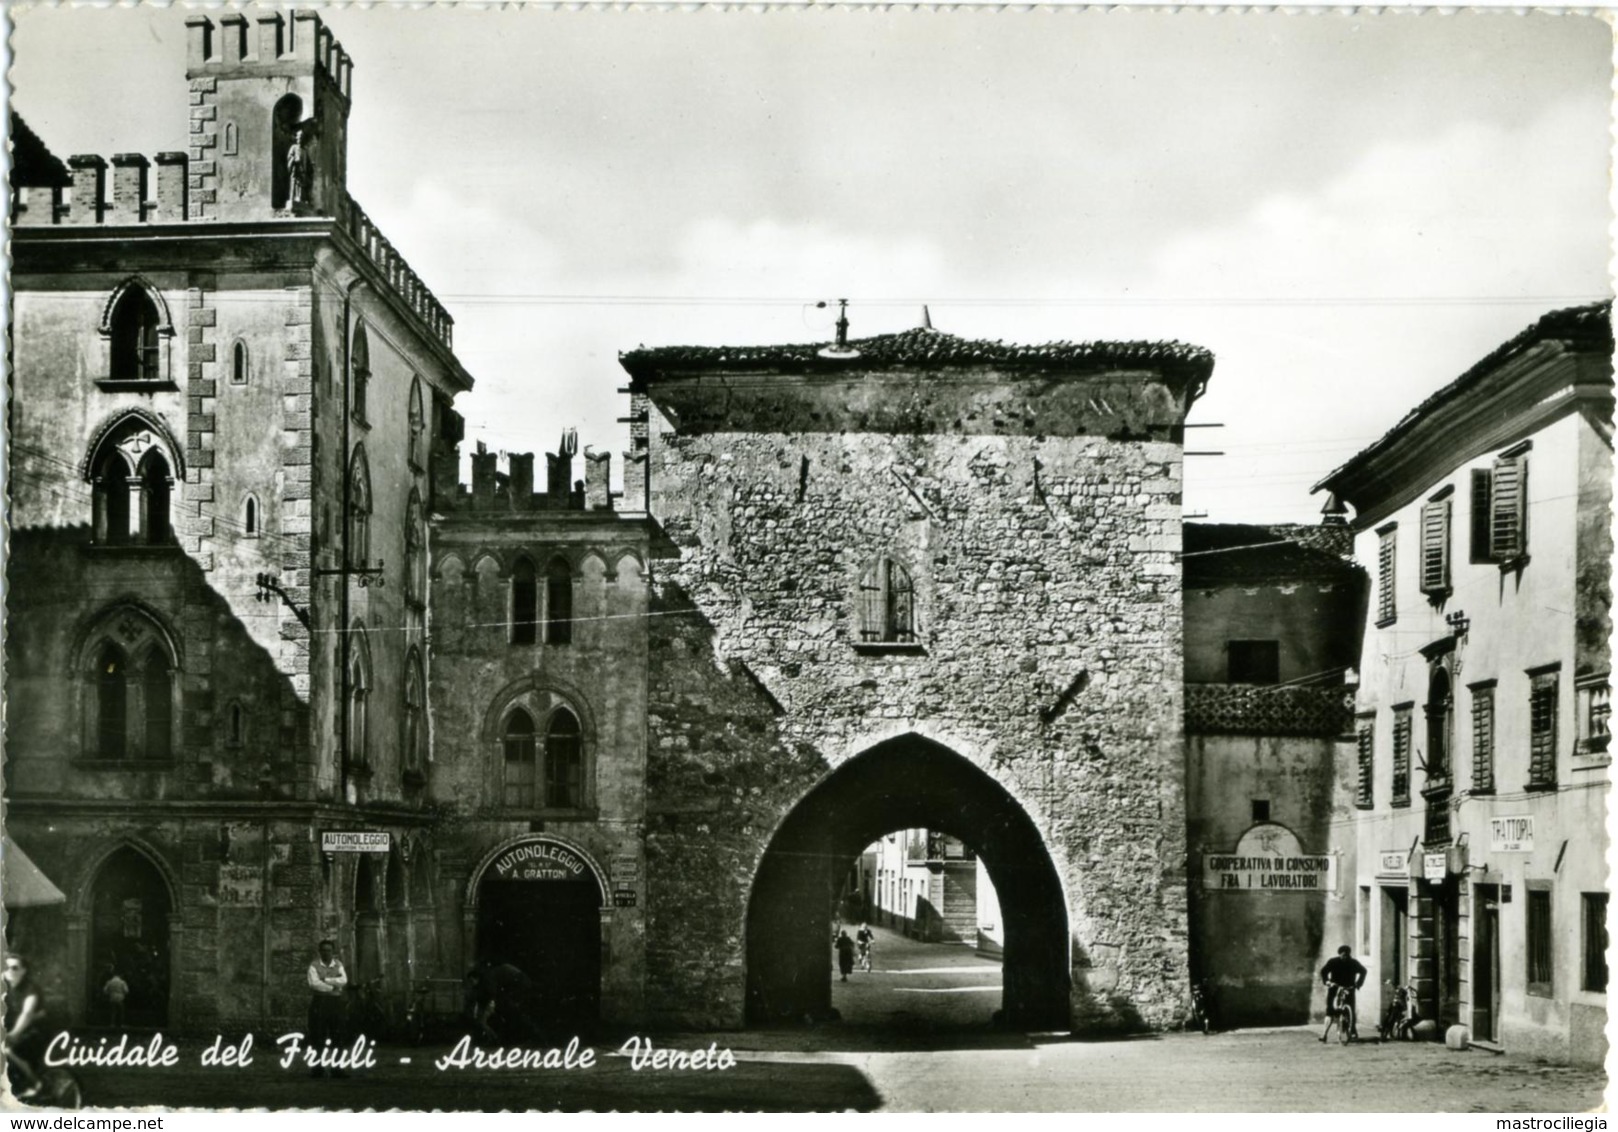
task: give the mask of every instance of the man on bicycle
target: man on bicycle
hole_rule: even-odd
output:
[[[5,956],[3,978],[5,984],[4,1037],[8,1069],[13,1079],[14,1096],[19,1100],[29,1100],[41,1092],[41,1061],[46,1045],[44,1000],[35,981],[30,977],[26,957],[13,953]]]
[[[1334,1022],[1338,1022],[1338,1012],[1345,1010],[1349,1012],[1338,1024],[1347,1028],[1347,1040],[1357,1040],[1357,1026],[1354,1009],[1357,989],[1362,986],[1367,976],[1367,969],[1351,956],[1351,947],[1344,945],[1339,948],[1336,956],[1326,962],[1321,971],[1322,981],[1327,988],[1327,1018],[1325,1030],[1320,1038],[1321,1043],[1326,1042]]]
[[[871,969],[872,945],[874,941],[874,933],[866,923],[862,923],[856,935],[856,939],[860,964],[868,973]]]

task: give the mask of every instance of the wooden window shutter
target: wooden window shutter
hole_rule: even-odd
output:
[[[862,641],[871,642],[883,640],[885,607],[883,577],[886,566],[885,560],[879,558],[862,576],[859,590],[857,611],[859,636]]]
[[[1367,810],[1373,806],[1374,770],[1374,724],[1368,720],[1359,727],[1357,734],[1358,773],[1356,795],[1356,807]]]
[[[1471,473],[1471,489],[1470,560],[1475,563],[1491,561],[1492,493],[1492,472],[1488,469],[1474,469]]]
[[[1447,591],[1450,587],[1450,561],[1449,554],[1451,501],[1446,499],[1424,504],[1421,515],[1421,589],[1428,593]]]
[[[1491,556],[1497,560],[1508,561],[1521,556],[1526,550],[1525,542],[1526,462],[1519,458],[1497,459],[1494,466],[1491,517]]]
[[[1381,534],[1378,562],[1378,624],[1392,623],[1396,615],[1396,601],[1395,588],[1396,546],[1395,541],[1396,531],[1390,530]]]

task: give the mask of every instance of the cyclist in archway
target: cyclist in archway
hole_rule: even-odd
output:
[[[857,944],[859,962],[862,969],[869,973],[872,968],[873,946],[875,937],[874,932],[866,923],[861,923],[855,937]]]
[[[1344,1041],[1357,1040],[1356,1010],[1355,1006],[1356,992],[1363,984],[1367,976],[1367,969],[1351,956],[1351,947],[1344,945],[1339,948],[1336,956],[1326,962],[1321,971],[1321,980],[1327,988],[1327,1017],[1325,1029],[1319,1040],[1323,1043],[1327,1041],[1333,1024],[1337,1023],[1344,1032]]]

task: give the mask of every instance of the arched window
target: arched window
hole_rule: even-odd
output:
[[[1444,665],[1436,664],[1431,673],[1426,707],[1427,727],[1426,779],[1429,786],[1448,781],[1450,773],[1453,700],[1450,677]]]
[[[412,384],[408,408],[408,462],[419,469],[425,464],[425,448],[424,439],[425,419],[420,379],[416,378]]]
[[[222,151],[222,156],[238,156],[239,144],[239,131],[234,121],[225,123],[223,132]]]
[[[407,658],[402,725],[402,770],[407,781],[420,781],[425,764],[425,720],[423,708],[423,692],[419,657],[413,649]]]
[[[228,747],[239,748],[245,745],[246,735],[246,714],[243,706],[240,701],[234,701],[229,705],[226,716],[225,742]]]
[[[536,572],[533,564],[526,556],[518,559],[512,570],[511,579],[511,644],[531,645],[537,642],[538,596]]]
[[[141,458],[139,468],[141,495],[141,527],[142,541],[150,545],[162,545],[174,542],[170,514],[170,502],[173,479],[168,462],[161,451],[151,447]]]
[[[92,477],[94,541],[103,545],[115,545],[130,542],[132,535],[130,517],[130,498],[133,470],[122,452],[110,444],[101,453],[93,466]]]
[[[127,665],[123,652],[114,644],[106,643],[97,656],[94,678],[96,683],[95,728],[96,741],[93,756],[105,759],[122,759],[129,755]]]
[[[369,359],[368,336],[364,324],[360,323],[356,327],[353,334],[351,360],[352,387],[351,392],[351,412],[355,419],[363,424],[367,421],[367,396],[371,370]]]
[[[527,711],[517,708],[507,719],[502,737],[504,757],[503,801],[506,806],[517,808],[531,808],[535,805],[536,763],[536,742],[534,721]]]
[[[547,730],[545,745],[545,804],[547,808],[576,808],[582,805],[582,746],[580,725],[573,713],[562,707],[552,715]]]
[[[117,761],[124,759],[171,760],[175,752],[175,712],[176,666],[168,638],[152,619],[138,609],[126,608],[108,617],[88,638],[81,652],[84,676],[83,735],[85,757]]]
[[[573,619],[572,600],[573,581],[572,572],[564,560],[558,558],[552,560],[546,571],[546,608],[545,612],[546,642],[552,644],[570,644]]]
[[[244,385],[248,383],[249,377],[249,360],[247,347],[244,341],[237,340],[232,347],[231,370],[231,384]]]
[[[243,504],[243,511],[242,526],[244,535],[248,537],[258,537],[260,533],[260,521],[258,503],[254,495],[248,493]]]
[[[349,724],[347,759],[352,766],[369,766],[368,749],[369,730],[368,724],[369,676],[365,642],[362,634],[356,634],[350,645],[352,651],[349,662]]]
[[[405,523],[405,552],[406,556],[405,583],[407,599],[419,603],[425,603],[427,592],[426,580],[427,558],[424,518],[418,491],[413,488],[408,501]]]
[[[110,378],[116,381],[157,381],[161,376],[159,338],[160,316],[156,306],[142,286],[128,286],[117,302],[110,316]]]
[[[297,95],[288,94],[277,102],[272,113],[272,144],[271,165],[272,187],[272,208],[285,209],[291,204],[292,173],[288,163],[288,154],[297,137],[299,124],[303,115],[303,103]]]
[[[350,491],[347,533],[348,541],[347,552],[349,566],[356,568],[362,568],[368,565],[371,503],[371,486],[363,447],[357,447],[350,468]]]
[[[886,556],[882,556],[869,566],[860,581],[858,616],[860,640],[866,643],[909,643],[915,641],[914,598],[910,575],[901,564]]]
[[[172,678],[166,658],[161,650],[154,644],[144,655],[141,666],[141,682],[144,711],[145,757],[149,759],[170,759],[173,755],[173,721]]]

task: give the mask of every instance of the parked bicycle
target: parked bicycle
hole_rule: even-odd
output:
[[[1214,1029],[1212,984],[1210,979],[1203,978],[1193,981],[1191,989],[1191,1015],[1187,1022],[1187,1029],[1197,1030],[1205,1034],[1212,1033]]]
[[[1414,986],[1410,984],[1396,986],[1391,982],[1387,985],[1388,993],[1387,1002],[1378,1031],[1381,1040],[1413,1040],[1415,1026],[1420,1020]]]

